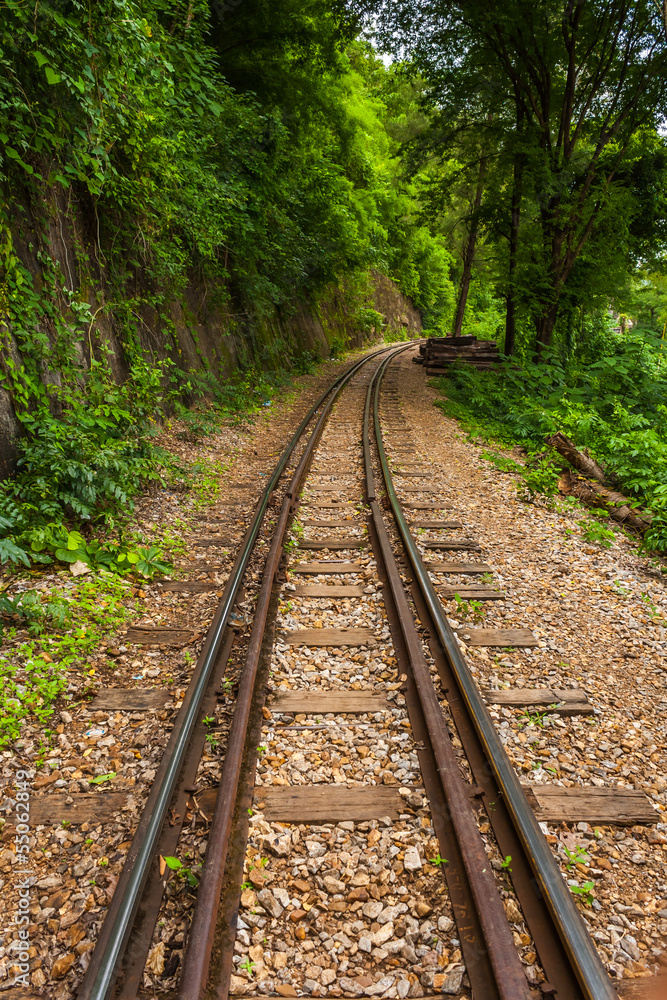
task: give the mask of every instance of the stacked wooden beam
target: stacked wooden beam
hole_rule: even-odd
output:
[[[420,345],[420,355],[413,359],[416,363],[424,365],[426,373],[436,375],[447,371],[452,364],[456,361],[471,365],[480,370],[489,370],[497,366],[502,360],[495,341],[481,341],[473,336],[460,336],[462,337],[428,338],[425,344]]]

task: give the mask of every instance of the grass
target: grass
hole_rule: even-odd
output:
[[[137,581],[122,575],[123,571],[148,578],[170,567],[162,560],[177,561],[187,549],[181,533],[192,527],[192,515],[215,503],[239,451],[237,447],[226,460],[194,462],[185,467],[178,460],[169,458],[165,472],[180,490],[185,489],[187,512],[169,525],[152,530],[149,544],[132,531],[132,509],[129,501],[115,522],[129,542],[118,547],[129,565],[120,567],[115,549],[114,574],[90,554],[87,538],[63,525],[49,525],[67,551],[48,566],[29,570],[9,565],[11,589],[0,590],[0,749],[25,735],[27,726],[39,728],[39,734],[29,733],[30,742],[38,744],[38,755],[45,752],[55,734],[53,720],[57,705],[66,707],[92,684],[98,668],[88,661],[99,654],[122,624],[136,615],[139,607],[130,594]],[[194,412],[180,408],[176,416],[182,423],[181,439],[196,442],[214,433],[225,423],[237,426],[273,413],[272,401],[290,402],[296,395],[293,379],[317,369],[314,357],[303,356],[291,372],[268,375],[254,371],[240,374],[222,387],[216,384],[213,405],[201,400]],[[87,560],[91,572],[75,579],[57,563]],[[225,680],[225,691],[230,692],[233,682]],[[295,535],[304,529],[295,521]],[[113,669],[113,660],[107,660],[107,669]],[[46,582],[41,574],[50,573]],[[212,387],[201,385],[202,392]]]
[[[48,725],[53,716],[57,700],[63,695],[67,701],[73,697],[66,693],[70,680],[95,677],[96,669],[86,662],[128,618],[136,613],[136,604],[131,598],[132,583],[116,575],[101,571],[99,575],[71,580],[63,574],[59,575],[62,581],[51,588],[46,601],[44,591],[34,590],[29,592],[43,607],[58,606],[59,612],[56,621],[48,614],[15,624],[5,621],[0,654],[0,747],[18,738],[27,722],[35,722],[44,726],[43,735],[48,740],[52,733]]]

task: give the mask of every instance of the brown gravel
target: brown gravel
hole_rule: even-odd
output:
[[[595,882],[591,907],[577,900],[611,975],[624,979],[656,974],[663,958],[667,927],[667,817],[665,664],[667,591],[659,573],[622,532],[608,551],[581,538],[582,509],[519,502],[513,476],[496,471],[454,423],[433,406],[438,391],[407,355],[397,363],[404,419],[414,443],[414,456],[389,445],[397,467],[415,459],[430,473],[422,487],[435,488],[463,527],[453,534],[479,541],[481,553],[428,553],[428,559],[488,561],[508,600],[484,604],[482,624],[458,617],[454,601],[445,605],[453,625],[530,628],[539,640],[539,648],[516,651],[468,647],[465,653],[482,687],[583,687],[596,710],[593,718],[548,716],[532,722],[515,709],[493,709],[505,746],[523,779],[535,783],[634,787],[643,790],[656,807],[655,825],[625,829],[578,824],[543,827],[566,879]],[[362,570],[344,581],[363,585],[363,599],[294,599],[294,577],[284,583],[278,628],[369,627],[377,638],[373,646],[327,650],[275,643],[272,688],[389,690],[391,712],[364,716],[279,716],[266,721],[257,785],[327,783],[406,785],[406,812],[400,820],[314,825],[268,824],[259,811],[252,817],[232,990],[236,993],[410,997],[439,993],[467,996],[465,974],[442,874],[428,859],[437,853],[388,631],[369,550],[292,552],[291,562],[331,558],[362,562]],[[337,366],[300,380],[298,390],[244,428],[225,428],[199,447],[176,438],[177,427],[165,432],[165,443],[217,475],[201,479],[198,499],[168,489],[143,498],[136,522],[146,537],[170,528],[179,565],[202,562],[201,570],[182,569],[181,576],[212,581],[218,590],[190,596],[143,587],[134,624],[192,628],[197,637],[186,649],[153,649],[125,644],[119,634],[71,679],[71,701],[63,704],[57,735],[45,763],[35,768],[40,727],[26,725],[21,744],[4,752],[0,810],[6,821],[0,846],[0,990],[9,985],[15,972],[19,878],[14,854],[15,768],[29,769],[33,794],[91,791],[90,778],[115,770],[114,790],[128,791],[127,804],[112,823],[38,827],[30,831],[29,985],[59,1000],[73,995],[85,969],[143,802],[237,544],[263,481],[300,414]],[[162,990],[173,987],[193,896],[172,876],[153,944],[145,986]],[[305,538],[365,536],[357,428],[333,428],[326,431],[313,469],[343,460],[356,470],[341,493],[350,520],[344,528],[305,527]],[[165,685],[171,697],[163,711],[90,713],[77,699],[84,681],[83,668],[95,668],[100,686]],[[233,697],[232,687],[220,705],[198,777],[198,787],[216,784]],[[204,851],[208,822],[196,809],[189,818],[178,855],[195,870]],[[539,980],[529,937],[508,891],[505,904],[529,975]],[[259,566],[250,573],[233,668],[241,662]],[[430,500],[416,479],[404,479],[403,499]],[[219,532],[221,544],[202,547],[195,540]],[[331,516],[305,504],[300,518]],[[566,865],[577,846],[584,857],[576,867]],[[443,532],[426,530],[417,541],[441,538]],[[308,583],[341,582],[335,577],[308,577]],[[312,477],[303,499],[315,498]]]
[[[450,419],[432,405],[439,397],[436,387],[407,357],[398,362],[406,423],[411,427],[418,456],[435,470],[451,515],[464,525],[456,534],[478,540],[483,550],[468,557],[491,564],[494,584],[506,592],[508,600],[484,604],[484,627],[530,628],[539,640],[539,648],[508,651],[469,646],[465,653],[483,688],[536,687],[583,688],[596,709],[593,718],[546,716],[540,724],[529,724],[517,709],[493,710],[508,753],[525,780],[568,787],[587,785],[642,789],[655,806],[656,820],[654,826],[590,828],[586,823],[543,828],[566,877],[575,882],[594,881],[592,906],[579,905],[610,973],[622,979],[655,975],[666,956],[667,912],[667,790],[666,770],[667,698],[665,694],[667,639],[667,587],[650,560],[637,554],[637,542],[619,531],[610,550],[582,539],[583,508],[556,501],[555,510],[542,503],[525,504],[516,498],[516,476],[498,472]],[[566,851],[578,848],[586,854],[583,864],[568,867]],[[446,604],[452,626],[460,624],[453,601]],[[425,531],[418,540],[441,537],[443,532]]]

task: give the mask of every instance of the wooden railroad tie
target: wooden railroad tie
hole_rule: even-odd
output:
[[[397,488],[403,493],[415,493],[434,494],[438,494],[442,492],[442,487],[435,486],[417,485],[414,486],[402,483],[397,485]]]
[[[219,585],[211,582],[201,581],[163,581],[158,584],[159,588],[166,591],[188,593],[202,593],[219,589]]]
[[[203,561],[196,561],[181,566],[180,568],[192,572],[226,572],[229,567],[221,563],[207,563]]]
[[[566,788],[552,785],[522,785],[538,821],[551,823],[570,822],[586,822],[592,825],[620,825],[651,824],[659,821],[660,817],[642,791],[625,788],[608,788],[575,786]]]
[[[349,528],[355,524],[363,524],[363,522],[350,516],[346,519],[329,520],[305,519],[301,521],[301,525],[323,527],[345,527]]]
[[[300,786],[261,786],[255,788],[255,809],[262,809],[266,820],[294,823],[340,822],[346,820],[358,822],[386,817],[397,819],[407,806],[396,787],[363,785],[350,788],[340,785],[323,784]],[[549,785],[522,785],[539,822],[568,823],[586,822],[592,825],[629,826],[639,824],[653,825],[661,818],[642,791],[624,788],[571,787],[565,788]],[[129,792],[100,791],[70,794],[66,793],[34,795],[31,799],[31,826],[60,826],[63,821],[76,825],[90,821],[91,815],[99,822],[113,822],[131,798]],[[216,787],[210,791],[213,805],[217,791]],[[421,787],[410,790],[422,793]]]
[[[375,645],[378,641],[372,630],[363,628],[351,629],[335,629],[317,628],[313,629],[299,629],[285,633],[277,638],[289,645],[301,645],[311,647],[329,647]]]
[[[196,633],[191,630],[180,628],[156,627],[129,627],[124,637],[124,642],[142,645],[152,645],[181,646],[190,643],[194,640]]]
[[[308,491],[308,496],[319,496],[325,493],[348,494],[359,486],[357,483],[351,482],[346,484],[327,484],[307,485],[304,489]],[[350,499],[351,502],[357,502],[348,496],[346,499]]]
[[[485,628],[475,629],[462,627],[456,630],[457,635],[466,645],[492,647],[520,647],[525,648],[538,646],[538,640],[530,630],[522,629],[493,629]]]
[[[364,591],[362,587],[357,585],[350,585],[315,584],[311,585],[297,585],[296,590],[292,592],[297,596],[319,598],[359,597],[363,596]]]
[[[319,550],[323,549],[336,550],[342,550],[356,548],[364,548],[368,545],[366,539],[362,537],[349,537],[340,539],[334,538],[329,538],[318,540],[303,540],[299,542],[298,548],[304,550]]]
[[[254,809],[261,811],[268,822],[307,822],[312,823],[354,821],[358,822],[387,817],[395,821],[405,809],[405,804],[397,788],[365,785],[351,788],[326,784],[321,786],[276,786],[256,787],[254,794]]]
[[[310,475],[323,476],[331,476],[335,478],[342,476],[351,477],[361,472],[361,467],[357,468],[351,467],[337,467],[333,469],[328,469],[310,468]]]
[[[290,568],[290,572],[298,574],[309,575],[332,574],[343,574],[360,573],[364,568],[360,563],[348,562],[342,561],[329,561],[325,562],[315,561],[303,563],[299,563]]]
[[[305,713],[311,716],[322,716],[330,713],[339,714],[369,714],[389,711],[394,707],[392,702],[389,702],[384,694],[371,691],[332,691],[320,692],[308,690],[302,691],[284,691],[278,690],[269,704],[272,711],[287,713]]]
[[[428,541],[424,543],[425,547],[430,550],[441,551],[453,551],[458,550],[477,551],[481,551],[481,547],[476,541],[469,539],[449,539],[441,541]]]
[[[162,708],[171,699],[171,695],[166,689],[150,688],[106,688],[98,690],[96,696],[86,707],[87,711],[108,710],[119,710],[128,712],[135,711],[143,711]]]
[[[304,507],[310,507],[322,509],[341,509],[346,507],[350,508],[354,511],[356,506],[356,502],[349,499],[344,499],[332,498],[326,501],[310,499],[306,497],[302,502]]]
[[[471,575],[489,573],[493,572],[491,567],[484,563],[430,562],[425,562],[424,565],[427,570],[436,573],[443,573],[453,575]]]
[[[125,806],[129,797],[127,792],[98,791],[73,794],[65,793],[32,795],[30,805],[30,823],[33,828],[42,825],[60,826],[64,820],[75,825],[89,822],[93,818],[96,823],[111,821],[117,818]]]
[[[424,501],[407,501],[402,503],[402,507],[409,510],[423,510],[438,511],[451,509],[451,504],[447,502],[436,503],[433,501],[428,502]]]
[[[463,528],[463,524],[461,522],[452,520],[418,520],[410,522],[411,527],[429,529],[459,529]]]
[[[437,592],[442,600],[453,600],[455,594],[466,600],[477,600],[481,601],[496,600],[505,600],[506,596],[504,592],[493,589],[492,587],[474,586],[444,587],[440,587]]]
[[[594,706],[589,702],[585,691],[578,689],[554,689],[529,689],[485,690],[484,696],[488,704],[522,708],[529,708],[533,707],[548,708],[558,714],[565,715],[594,714]]]

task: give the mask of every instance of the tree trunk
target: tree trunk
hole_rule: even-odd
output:
[[[535,353],[537,361],[541,359],[545,349],[551,345],[551,341],[557,318],[559,304],[557,299],[548,309],[539,316],[536,325],[536,344]]]
[[[570,439],[560,432],[553,436],[545,438],[545,443],[552,447],[580,473],[588,477],[588,481],[580,479],[568,472],[561,481],[561,489],[590,506],[604,507],[611,518],[620,523],[627,524],[642,534],[651,526],[651,513],[637,510],[632,501],[623,495],[604,486],[605,472],[597,462],[584,452],[578,450]]]
[[[471,220],[470,230],[465,244],[463,256],[463,270],[460,282],[459,293],[453,327],[453,336],[460,336],[462,328],[471,279],[479,229],[478,218],[482,199],[486,166],[486,158],[482,156],[479,166],[478,178]]]
[[[510,356],[514,353],[516,337],[516,297],[514,284],[518,250],[523,173],[523,156],[517,153],[514,160],[513,181],[511,204],[511,222],[509,246],[509,261],[507,302],[504,345],[503,349],[505,356]]]
[[[584,452],[578,450],[572,441],[563,434],[559,432],[554,435],[545,439],[546,443],[552,447],[578,471],[589,477],[597,480],[602,484],[605,480],[605,474],[603,469],[597,462]]]

